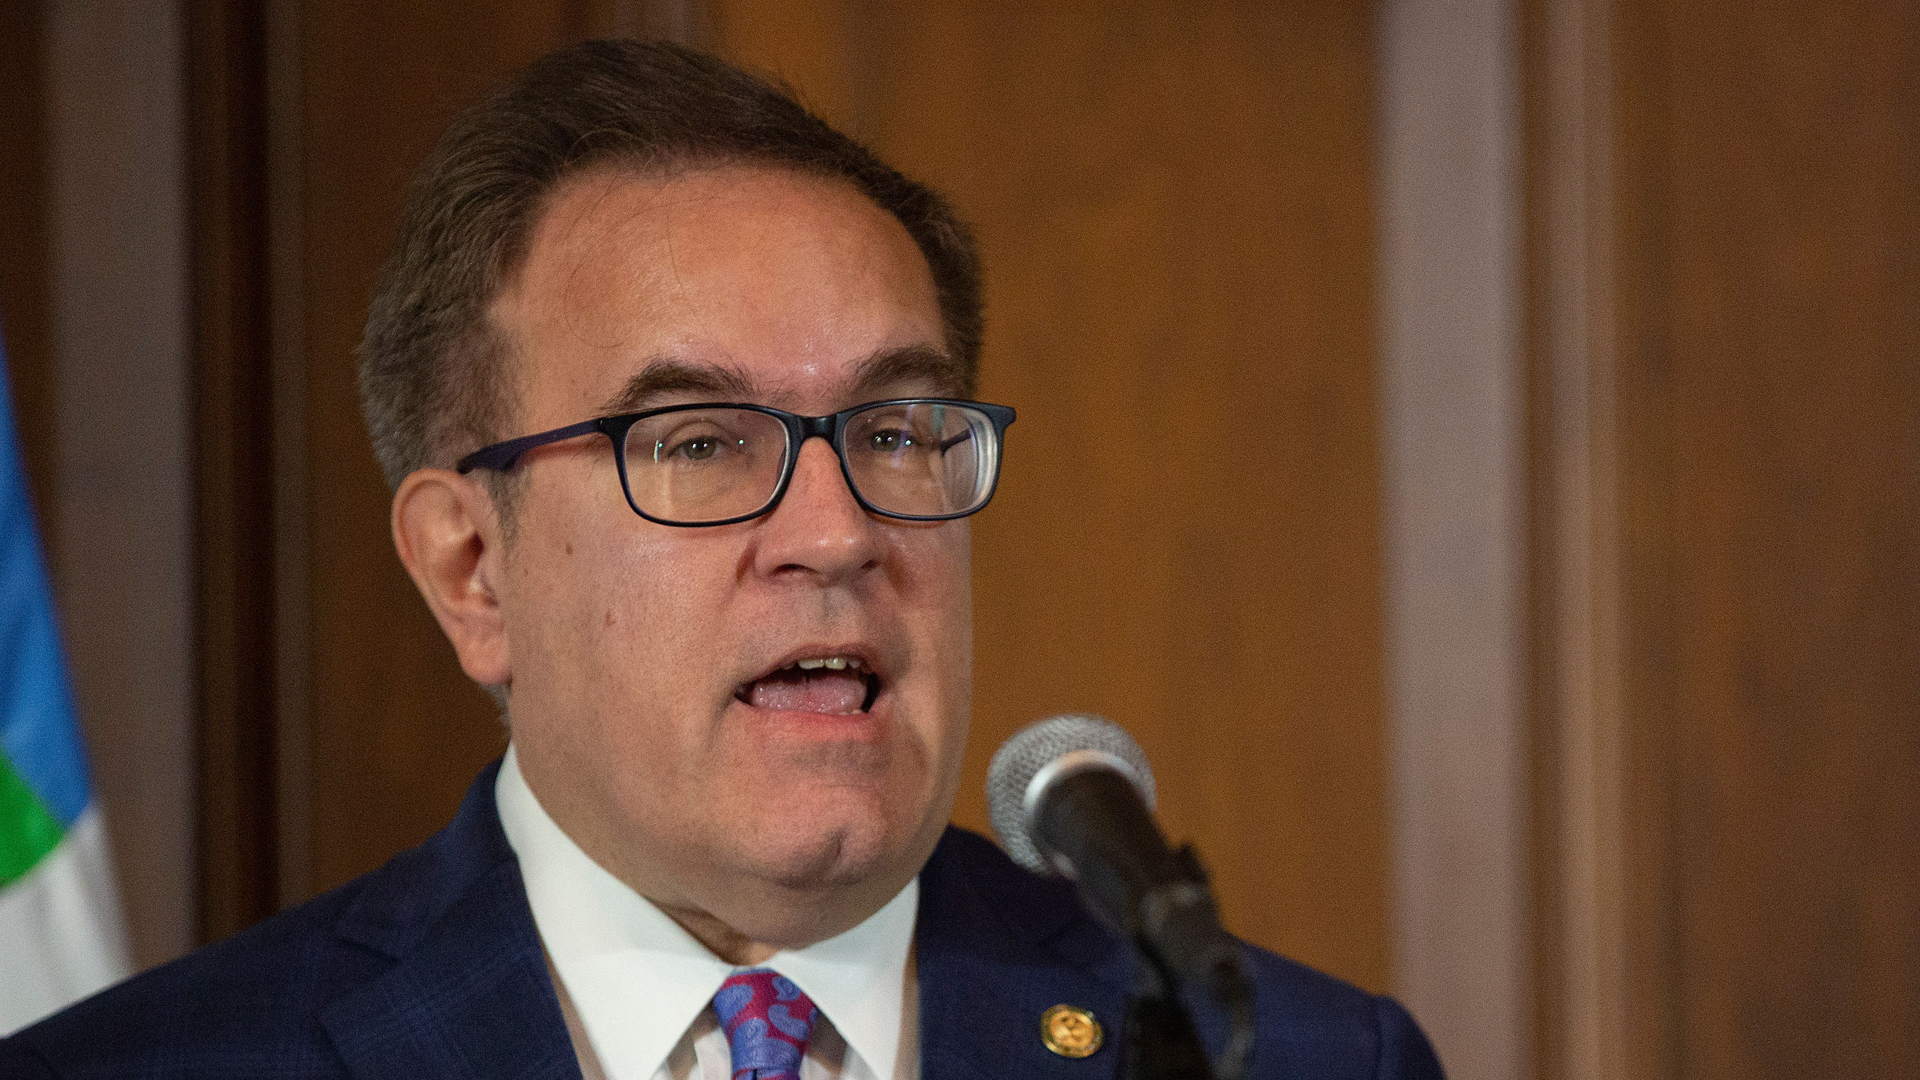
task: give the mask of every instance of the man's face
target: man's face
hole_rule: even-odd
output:
[[[918,870],[943,828],[954,794],[970,708],[971,628],[968,524],[895,522],[862,512],[824,439],[803,445],[789,490],[773,513],[742,524],[673,528],[642,520],[624,503],[609,440],[595,435],[543,448],[524,457],[515,532],[492,581],[508,639],[512,733],[528,783],[561,826],[616,875],[664,905],[702,911],[760,940],[813,936],[845,927],[769,924],[766,902],[853,895],[855,914],[884,902]],[[898,221],[844,183],[778,171],[726,168],[656,180],[602,170],[563,183],[538,221],[522,270],[492,310],[508,348],[517,435],[610,413],[692,401],[747,401],[818,416],[876,398],[953,393],[935,290],[926,261]]]

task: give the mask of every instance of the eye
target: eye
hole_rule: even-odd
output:
[[[713,425],[701,424],[700,429],[673,433],[657,440],[654,445],[653,460],[664,462],[670,461],[691,464],[712,464],[725,457],[742,452],[746,449],[746,441],[723,430],[713,430]]]
[[[915,440],[910,432],[900,429],[883,429],[872,432],[868,438],[869,446],[873,451],[881,453],[892,453],[912,448],[916,445]]]
[[[718,453],[722,446],[721,441],[712,436],[700,436],[682,442],[673,452],[679,456],[692,460],[706,460]]]

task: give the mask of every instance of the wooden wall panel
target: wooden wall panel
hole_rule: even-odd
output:
[[[1661,154],[1662,245],[1649,261],[1662,289],[1656,318],[1663,335],[1635,374],[1670,426],[1665,543],[1648,554],[1668,561],[1668,593],[1647,632],[1671,685],[1644,738],[1666,767],[1674,955],[1669,960],[1677,1071],[1688,1076],[1920,1075],[1920,670],[1920,123],[1920,8],[1858,1],[1825,5],[1720,3],[1667,9],[1659,59],[1668,81]]]
[[[1618,483],[1591,507],[1612,514],[1619,538],[1620,814],[1609,826],[1621,852],[1616,937],[1619,978],[1594,998],[1565,995],[1569,971],[1543,968],[1545,1076],[1758,1078],[1920,1075],[1920,630],[1920,124],[1920,7],[1872,2],[1675,4],[1614,0],[1534,6],[1549,21],[1584,23],[1593,47],[1568,61],[1592,64],[1596,241],[1584,254],[1611,330],[1596,336]],[[1567,157],[1554,132],[1535,128],[1535,155]],[[1540,250],[1535,272],[1553,280],[1565,251]],[[1584,765],[1565,759],[1542,764],[1549,781]],[[1565,895],[1546,897],[1549,913],[1573,911]]]
[[[1035,6],[904,3],[811,7],[736,0],[716,5],[716,45],[735,58],[780,72],[902,167],[950,192],[978,228],[987,267],[989,323],[982,394],[1020,407],[997,503],[976,522],[977,657],[974,729],[958,820],[984,830],[984,764],[1002,739],[1033,719],[1066,709],[1099,711],[1138,734],[1154,763],[1169,831],[1196,840],[1216,872],[1230,925],[1246,936],[1376,989],[1387,986],[1385,774],[1377,406],[1372,303],[1370,8],[1362,4],[1194,6],[1146,2],[1058,11]]]

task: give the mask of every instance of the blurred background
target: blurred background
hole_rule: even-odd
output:
[[[1239,934],[1411,1005],[1459,1080],[1920,1076],[1920,5],[1909,1],[1417,0],[1024,4],[938,0],[7,0],[0,8],[0,317],[82,717],[139,966],[158,963],[369,870],[439,827],[504,738],[488,699],[466,681],[390,548],[386,499],[353,391],[353,351],[406,179],[454,110],[521,63],[581,36],[664,35],[786,77],[815,108],[955,199],[981,235],[990,315],[981,396],[1020,408],[999,497],[976,524],[977,697],[960,822],[984,830],[984,763],[1005,735],[1052,711],[1096,710],[1134,730],[1156,767],[1167,830],[1199,843]]]

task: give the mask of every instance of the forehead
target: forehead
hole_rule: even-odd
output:
[[[873,357],[903,350],[939,350],[942,337],[936,293],[926,260],[900,222],[845,182],[773,169],[727,167],[661,178],[600,169],[566,180],[552,193],[532,232],[523,265],[493,306],[494,322],[506,338],[528,426],[571,423],[591,411],[612,411],[625,388],[650,368],[708,369],[757,399],[823,408],[834,395],[846,393]]]

